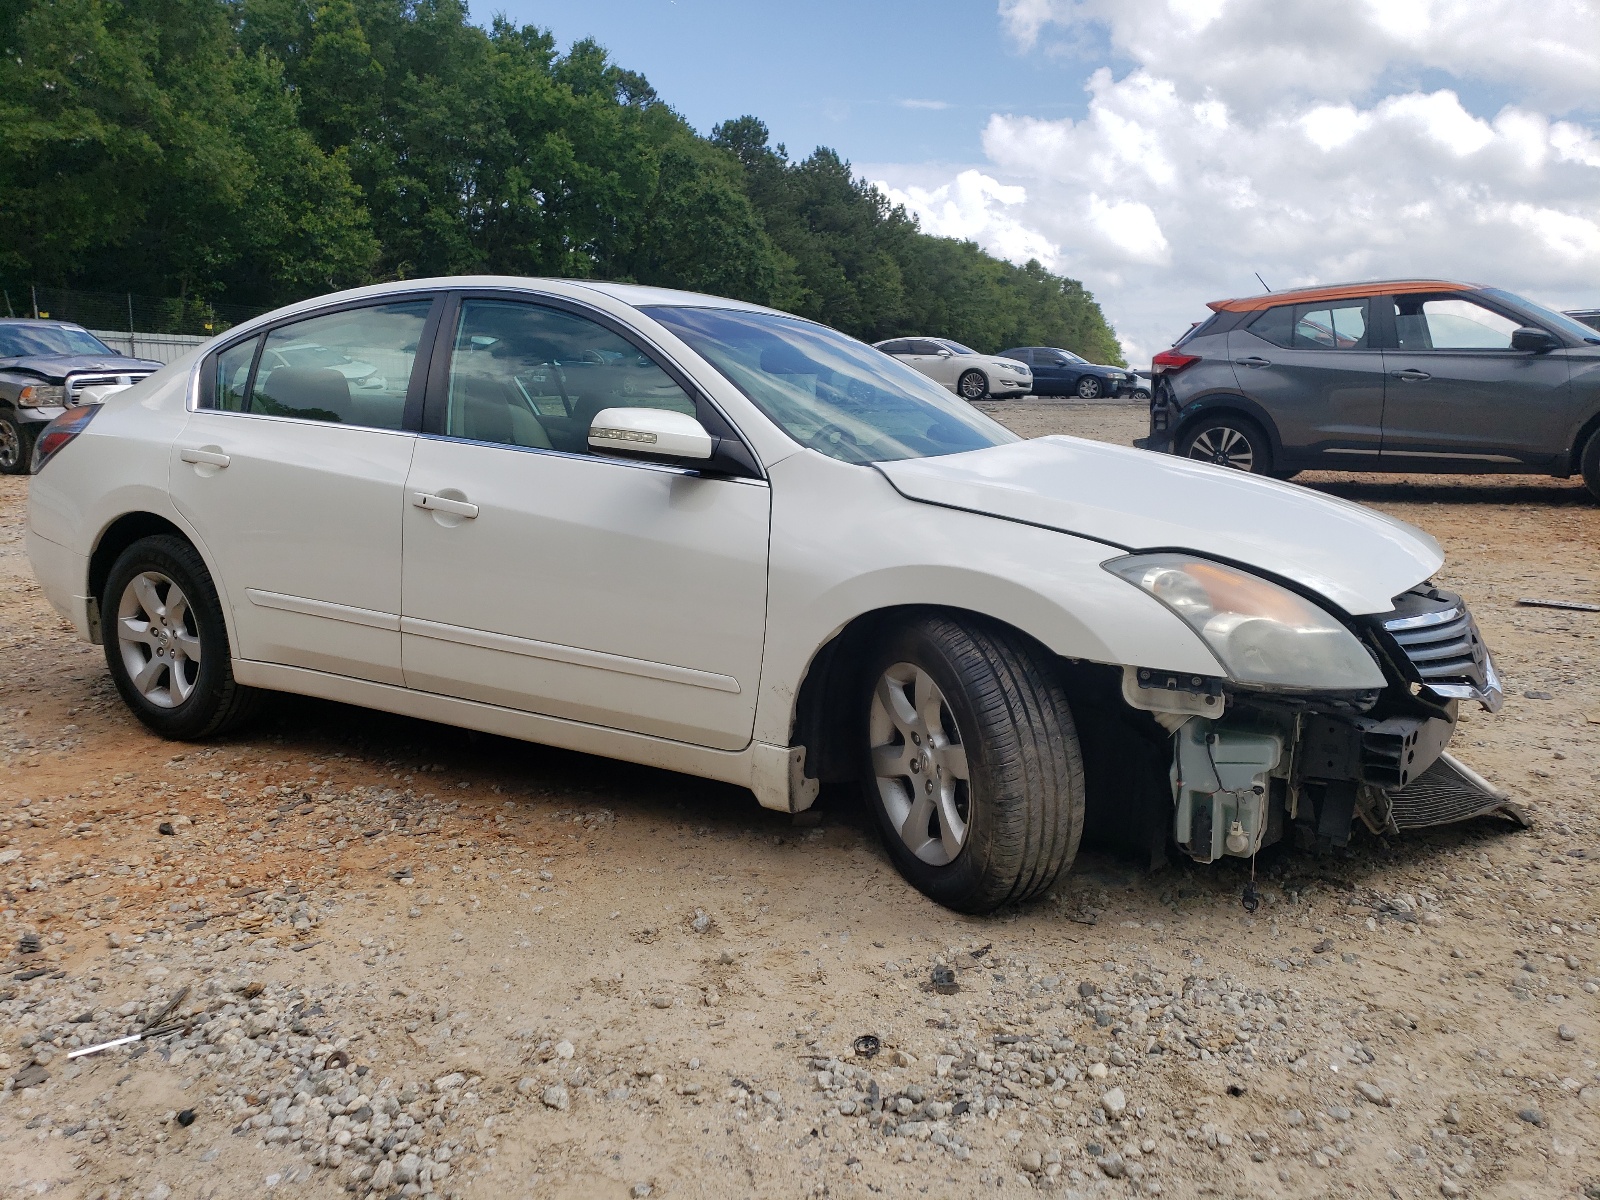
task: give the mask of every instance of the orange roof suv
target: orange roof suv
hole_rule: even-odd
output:
[[[1600,500],[1600,332],[1562,314],[1500,289],[1431,278],[1323,286],[1211,302],[1212,315],[1154,358],[1149,436],[1135,445],[1283,479],[1307,469],[1395,472],[1538,473],[1564,478],[1578,472]]]

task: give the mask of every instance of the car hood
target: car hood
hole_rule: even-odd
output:
[[[154,372],[164,365],[158,362],[113,355],[31,355],[0,360],[0,368],[21,370],[57,381],[65,379],[68,374],[85,372],[108,373]]]
[[[1097,540],[1127,551],[1184,550],[1276,575],[1320,595],[1350,615],[1391,611],[1394,597],[1432,575],[1444,561],[1438,542],[1423,531],[1367,508],[1297,486],[1189,460],[1065,436],[1051,436],[952,455],[878,463],[877,468],[906,498],[1045,527]]]

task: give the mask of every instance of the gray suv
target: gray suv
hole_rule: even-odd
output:
[[[1600,331],[1501,289],[1435,280],[1402,280],[1323,287],[1211,302],[1212,315],[1153,360],[1150,435],[1134,444],[1285,479],[1304,469],[1396,472],[1581,474],[1591,492],[1600,500]]]

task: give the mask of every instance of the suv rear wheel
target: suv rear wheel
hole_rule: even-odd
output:
[[[1261,427],[1249,419],[1226,413],[1203,418],[1184,432],[1179,443],[1179,455],[1255,474],[1273,475],[1272,453],[1270,443]]]
[[[223,614],[209,573],[198,553],[185,541],[169,534],[142,538],[123,551],[111,568],[101,603],[104,650],[113,681],[126,704],[146,726],[165,737],[196,740],[226,731],[254,714],[261,693],[235,683]]]
[[[981,913],[1043,893],[1071,864],[1083,832],[1085,793],[1081,755],[1063,684],[1048,653],[1017,633],[985,622],[929,615],[891,635],[869,663],[859,710],[866,798],[875,813],[888,852],[906,878],[931,899],[962,912]]]

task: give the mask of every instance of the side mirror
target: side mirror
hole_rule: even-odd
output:
[[[588,432],[588,443],[591,448],[604,452],[654,459],[706,461],[713,457],[715,440],[695,418],[673,410],[650,408],[609,408],[596,413]]]
[[[1513,331],[1511,338],[1511,348],[1518,351],[1525,351],[1537,353],[1550,351],[1558,347],[1559,343],[1555,337],[1543,329],[1532,327],[1522,327]]]
[[[953,356],[953,352],[947,348],[941,348],[938,352],[938,357],[943,358],[949,358]]]

